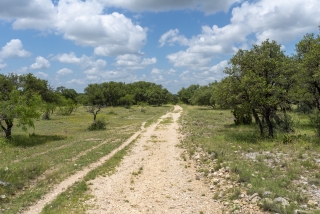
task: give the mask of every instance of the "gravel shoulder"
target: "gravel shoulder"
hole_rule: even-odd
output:
[[[183,109],[179,106],[175,106],[174,112],[170,112],[163,116],[154,124],[145,130],[136,141],[129,155],[124,158],[116,173],[110,176],[106,177],[101,176],[90,182],[90,192],[94,197],[88,202],[90,209],[87,213],[192,213],[222,213],[222,206],[213,200],[213,192],[200,181],[195,179],[196,168],[192,167],[185,167],[186,163],[181,157],[183,150],[177,147],[180,138],[178,120]]]

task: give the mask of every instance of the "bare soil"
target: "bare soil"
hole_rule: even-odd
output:
[[[178,120],[182,110],[180,106],[175,106],[175,110],[161,117],[159,121],[144,131],[136,142],[134,147],[128,156],[124,158],[122,164],[118,167],[117,172],[109,177],[98,177],[94,181],[90,181],[91,193],[95,197],[88,202],[92,207],[87,213],[117,213],[121,214],[132,213],[209,213],[222,213],[222,209],[220,205],[213,200],[213,194],[208,187],[204,185],[201,181],[195,179],[196,170],[192,167],[186,167],[186,162],[180,157],[184,150],[176,146],[180,143]],[[171,117],[172,122],[164,122],[169,120]]]

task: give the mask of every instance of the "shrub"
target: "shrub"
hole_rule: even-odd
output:
[[[300,103],[297,105],[297,109],[296,107],[295,112],[299,113],[308,114],[312,113],[312,109],[311,107],[304,103]]]
[[[320,113],[317,109],[314,114],[310,116],[310,119],[311,123],[315,130],[316,134],[317,137],[320,138]]]
[[[92,123],[88,128],[89,131],[101,130],[105,130],[106,128],[107,123],[105,121],[101,120],[97,120],[97,121]]]
[[[282,113],[284,114],[275,114],[273,117],[273,118],[275,122],[275,127],[281,132],[287,133],[294,132],[293,125],[294,127],[294,122],[291,116],[286,113]]]
[[[246,107],[238,106],[232,111],[232,112],[235,118],[234,122],[235,122],[236,125],[240,125],[244,124],[244,125],[253,123],[252,122],[252,117],[250,109],[244,108]]]

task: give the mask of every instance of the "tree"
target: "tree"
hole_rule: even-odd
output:
[[[268,135],[273,138],[274,134],[274,123],[271,121],[277,117],[277,108],[283,106],[287,105],[290,101],[287,93],[290,79],[292,72],[288,65],[288,57],[286,57],[281,49],[281,46],[274,41],[270,42],[267,40],[260,45],[254,45],[251,50],[246,51],[241,49],[230,59],[230,67],[225,69],[225,73],[231,76],[225,82],[229,84],[230,89],[227,89],[229,97],[229,104],[234,108],[241,103],[243,109],[251,109],[257,124],[259,124],[260,134],[263,135],[263,126],[259,116],[260,114],[265,121],[268,128]]]
[[[300,88],[299,93],[300,91],[300,96],[306,104],[316,108],[320,111],[320,33],[316,36],[313,34],[306,34],[300,42],[296,45],[297,59],[299,61],[300,69],[299,75],[297,77],[299,84]]]
[[[193,84],[188,87],[189,88],[185,88],[183,87],[179,92],[178,90],[178,94],[180,101],[186,104],[191,104],[191,99],[194,93],[198,90],[200,86],[197,84]]]
[[[191,98],[190,97],[191,104],[195,105],[206,106],[211,106],[213,109],[215,106],[215,102],[214,93],[215,87],[217,84],[217,82],[215,82],[205,86],[200,86],[195,92]]]
[[[23,75],[19,76],[12,74],[7,75],[7,76],[0,74],[0,115],[0,121],[1,127],[4,132],[7,139],[11,139],[11,132],[15,121],[17,121],[17,125],[22,127],[25,131],[29,127],[34,127],[34,119],[39,118],[40,114],[40,110],[42,106],[42,101],[40,93],[41,91],[41,87],[37,87],[41,85],[41,80],[35,77],[31,74]]]

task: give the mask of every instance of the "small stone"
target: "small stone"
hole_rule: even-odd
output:
[[[272,193],[269,191],[265,191],[263,194],[263,196],[267,197],[271,195]]]
[[[251,196],[250,196],[249,200],[251,201],[252,200],[256,197],[259,197],[258,193],[255,193]]]
[[[300,208],[303,209],[307,209],[309,207],[306,205],[301,205]]]
[[[316,204],[313,200],[309,200],[307,204],[309,207],[313,207],[317,205]]]
[[[215,185],[219,183],[220,181],[220,180],[216,178],[214,179],[213,180],[213,184],[215,184]]]
[[[248,188],[252,188],[252,184],[248,184],[247,186]]]
[[[227,206],[229,205],[229,202],[224,202],[224,205]]]
[[[294,214],[307,214],[307,212],[302,210],[294,210]]]
[[[7,197],[5,195],[1,195],[0,197],[1,199],[5,199]]]
[[[276,203],[281,203],[283,207],[284,206],[288,206],[289,204],[289,202],[285,199],[281,197],[277,197],[279,198],[275,198],[274,201]]]
[[[225,179],[230,179],[230,175],[228,174],[226,174],[225,177]]]
[[[214,188],[215,187],[211,185],[210,188],[210,190],[213,190]]]
[[[233,203],[235,204],[239,204],[241,202],[238,200],[234,200]]]
[[[197,174],[195,177],[196,180],[200,180],[200,178]]]

